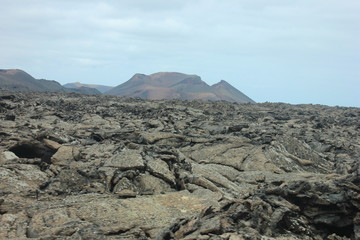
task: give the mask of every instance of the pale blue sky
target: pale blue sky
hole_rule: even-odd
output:
[[[86,83],[96,83],[115,86],[124,82],[137,73],[149,74],[161,71],[174,71],[198,75],[210,85],[224,79],[258,102],[284,102],[296,104],[306,103],[360,107],[360,0],[354,0],[220,0],[113,0],[103,1],[81,0],[76,1],[64,0],[0,0],[1,9],[0,20],[0,68],[20,68],[37,78],[53,79],[63,84],[78,81]]]

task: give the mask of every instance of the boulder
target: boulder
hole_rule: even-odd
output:
[[[133,169],[144,169],[145,165],[141,155],[139,151],[133,150],[124,150],[112,156],[112,157],[105,161],[104,166],[107,167],[111,167],[118,168],[122,170]]]
[[[55,165],[59,165],[64,166],[69,165],[71,161],[74,161],[78,159],[80,153],[78,148],[73,146],[61,146],[51,158],[51,163]]]

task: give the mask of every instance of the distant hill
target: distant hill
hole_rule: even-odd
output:
[[[0,72],[0,87],[3,89],[17,91],[44,91],[47,87],[43,85],[45,84],[44,83],[33,78],[32,76],[21,70],[15,69],[11,69],[5,70],[1,69]]]
[[[254,101],[230,84],[223,80],[218,83],[211,86],[204,82],[199,76],[173,72],[161,72],[148,75],[136,73],[131,79],[120,85],[115,87],[93,84],[85,84],[78,82],[62,85],[56,81],[43,79],[35,79],[29,74],[22,70],[16,69],[0,69],[0,89],[15,91],[33,91],[42,92],[46,91],[53,92],[72,92],[84,94],[106,94],[119,96],[136,97],[147,99],[175,99],[192,100],[196,99],[207,100],[225,100],[230,102],[247,103],[254,103]]]
[[[81,87],[73,89],[71,88],[65,88],[64,86],[64,92],[71,92],[83,94],[92,95],[98,95],[102,94],[101,92],[94,88],[91,88],[83,86]]]
[[[84,87],[89,88],[97,89],[99,92],[103,93],[112,89],[114,87],[109,86],[94,84],[84,84],[79,82],[76,82],[72,83],[68,83],[63,85],[63,87],[67,88],[71,88],[75,89]]]
[[[141,74],[136,74],[128,81],[106,92],[104,94],[132,97],[137,97],[147,99],[178,99],[191,100],[195,99],[210,100],[224,100],[232,102],[245,103],[254,103],[254,101],[225,81],[223,80],[220,82],[211,86],[201,80],[200,76],[173,72],[161,72],[149,75]]]
[[[60,83],[52,80],[38,79],[33,78],[33,77],[24,71],[19,69],[0,69],[0,88],[5,90],[18,91],[29,91],[42,92],[46,91],[53,92],[73,92],[85,94],[102,94],[98,90],[91,88],[82,87],[77,89],[71,89],[63,87]]]
[[[234,87],[224,80],[219,81],[221,82],[215,84],[211,86],[214,90],[217,96],[218,96],[222,99],[231,102],[239,102],[246,101],[252,103],[254,103],[254,101],[243,93]]]

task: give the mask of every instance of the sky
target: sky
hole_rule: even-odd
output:
[[[96,83],[105,85],[116,86],[128,80],[136,73],[151,74],[157,72],[179,72],[198,75],[210,85],[225,80],[257,102],[282,102],[294,104],[321,104],[333,106],[360,106],[360,0],[354,0],[191,0],[75,0],[0,0],[0,69],[22,69],[34,77],[55,80],[62,84],[71,82]]]

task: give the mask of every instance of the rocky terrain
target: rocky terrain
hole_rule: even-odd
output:
[[[1,91],[0,96],[0,239],[222,239],[229,240],[252,239],[360,239],[360,169],[359,165],[360,149],[360,109],[314,105],[291,105],[279,103],[239,104],[222,101],[212,102],[198,101],[158,100],[154,101],[98,95],[87,96],[71,93],[18,93]]]

